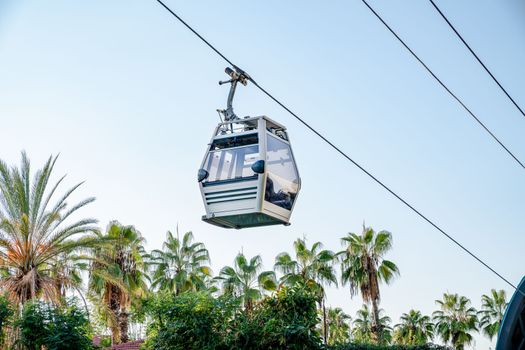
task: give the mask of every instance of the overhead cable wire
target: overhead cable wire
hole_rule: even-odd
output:
[[[513,158],[519,165],[523,169],[525,169],[525,165],[509,150],[509,148],[504,145],[495,135],[465,104],[461,99],[446,86],[443,82],[422,60],[404,41],[385,21],[368,3],[366,0],[361,0],[370,10],[381,22],[396,38],[412,55],[425,69],[429,73],[448,93],[452,98],[456,100],[479,125]]]
[[[418,210],[371,173],[353,159],[331,141],[289,108],[282,102],[265,89],[249,76],[246,77],[262,92],[286,111],[338,153],[353,164],[383,188],[432,226],[457,246],[481,264],[500,279],[514,289],[517,290],[517,287],[497,271],[445,231],[430,219]],[[159,3],[184,25],[208,46],[228,63],[234,67],[237,67],[218,50],[206,40],[196,31],[183,20],[161,0],[155,0]]]
[[[430,2],[436,10],[446,22],[453,31],[479,63],[490,76],[499,87],[512,103],[519,111],[523,117],[525,117],[525,113],[521,107],[518,104],[510,95],[507,91],[488,68],[471,47],[464,39],[454,26],[440,9],[433,0],[429,0]]]

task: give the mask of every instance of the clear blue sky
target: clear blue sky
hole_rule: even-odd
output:
[[[239,90],[235,106],[238,115],[266,115],[288,125],[303,185],[290,226],[231,231],[209,226],[199,220],[204,211],[196,180],[196,172],[218,117],[214,109],[224,107],[228,87],[218,87],[217,81],[224,78],[225,64],[154,1],[41,1],[0,0],[0,159],[17,164],[21,150],[27,150],[36,168],[51,154],[61,153],[56,176],[67,172],[69,184],[87,180],[79,195],[98,198],[83,214],[98,218],[104,227],[111,218],[137,227],[148,240],[148,248],[159,248],[168,229],[190,230],[209,247],[216,273],[242,249],[247,255],[262,254],[266,268],[271,268],[276,253],[292,249],[293,240],[305,234],[311,243],[320,239],[328,249],[339,250],[342,235],[360,230],[363,220],[377,230],[386,229],[394,234],[394,249],[388,257],[398,264],[402,277],[382,290],[382,306],[396,323],[400,314],[413,307],[429,314],[444,291],[466,294],[478,308],[480,295],[494,288],[510,289],[448,241],[251,86]],[[258,81],[362,164],[516,284],[523,275],[525,174],[422,69],[360,1],[198,1],[169,1],[170,6]],[[399,34],[523,161],[525,157],[525,119],[517,112],[426,1],[375,1],[370,1]],[[438,4],[517,101],[525,107],[525,5],[519,1],[463,1],[439,0]],[[361,302],[360,296],[351,300],[347,288],[330,288],[328,303],[354,315]],[[477,335],[476,349],[488,349],[491,343]]]

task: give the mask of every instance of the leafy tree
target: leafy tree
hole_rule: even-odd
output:
[[[323,286],[333,284],[337,285],[337,280],[333,266],[333,262],[335,255],[332,251],[322,249],[322,242],[315,242],[310,249],[307,245],[306,239],[297,239],[294,243],[295,259],[285,252],[279,254],[276,258],[274,268],[282,273],[281,283],[292,286],[298,282],[312,289],[316,294],[323,313],[323,335],[326,343],[328,335],[327,318],[325,304],[325,292]]]
[[[331,284],[329,283],[338,284],[331,264],[334,260],[335,254],[328,250],[322,250],[322,242],[315,242],[310,249],[307,245],[306,239],[302,239],[297,239],[294,243],[295,259],[285,252],[279,254],[276,258],[274,268],[278,271],[282,272],[281,283],[291,286],[297,283],[302,283],[305,285],[320,285],[324,283]]]
[[[285,287],[255,305],[249,315],[240,310],[242,301],[228,293],[217,298],[206,292],[188,292],[178,295],[162,293],[154,298],[148,307],[150,316],[153,321],[148,330],[148,339],[145,345],[146,350],[167,350],[265,350],[269,349],[298,350],[309,349],[316,350],[321,348],[321,340],[315,326],[318,322],[316,308],[316,297],[310,290],[299,286],[291,288]]]
[[[124,226],[114,220],[108,225],[107,232],[102,238],[107,242],[94,248],[90,270],[89,289],[91,297],[95,302],[99,312],[106,318],[112,333],[112,340],[115,345],[128,340],[129,311],[132,303],[140,301],[145,295],[147,289],[144,257],[145,253],[143,248],[144,238],[133,226]]]
[[[452,350],[450,347],[433,344],[415,345],[393,345],[389,346],[381,345],[366,344],[352,343],[336,346],[330,347],[330,350]]]
[[[392,338],[392,329],[390,326],[391,321],[390,317],[384,315],[384,310],[380,309],[378,311],[377,325],[380,326],[375,328],[373,316],[367,304],[363,304],[362,308],[357,311],[356,317],[353,322],[353,326],[352,333],[354,341],[358,343],[375,343],[381,345],[389,344]],[[377,334],[378,329],[381,331]]]
[[[226,349],[266,350],[268,349],[299,350],[307,349],[312,350],[321,349],[321,338],[317,330],[318,321],[316,304],[317,296],[310,289],[300,285],[296,285],[292,287],[282,287],[274,294],[265,298],[258,304],[250,315],[239,314],[229,328],[227,333],[233,336],[227,337]]]
[[[215,299],[211,294],[204,292],[189,292],[178,295],[170,294],[161,292],[158,296],[153,299],[148,307],[152,322],[148,329],[148,339],[145,345],[145,349],[158,350],[204,350],[225,349],[224,340],[228,333],[224,330],[228,325],[238,307],[238,303],[235,299],[228,295]]]
[[[345,249],[337,254],[341,257],[341,268],[342,274],[341,278],[343,285],[349,284],[351,295],[355,295],[360,290],[364,302],[372,305],[372,333],[378,342],[382,332],[381,328],[379,311],[380,293],[379,284],[382,282],[389,284],[399,273],[397,266],[391,261],[384,259],[385,254],[392,248],[392,236],[390,232],[384,231],[376,232],[370,227],[363,226],[363,230],[361,236],[351,232],[341,240]]]
[[[244,307],[247,313],[250,313],[253,308],[255,301],[259,300],[262,296],[262,291],[266,291],[275,290],[277,285],[275,274],[273,271],[265,271],[261,272],[262,268],[262,260],[259,254],[248,260],[241,252],[235,258],[233,267],[227,266],[221,269],[218,279],[222,282],[222,288],[224,293],[233,295],[239,297],[243,300]]]
[[[55,201],[56,194],[65,177],[61,177],[54,185],[49,183],[57,158],[50,157],[42,169],[38,170],[32,179],[30,162],[27,156],[23,151],[20,168],[10,167],[0,160],[0,271],[0,289],[6,292],[9,299],[16,304],[23,303],[34,298],[42,298],[57,303],[61,301],[63,288],[68,288],[75,285],[75,276],[67,271],[59,275],[53,274],[53,267],[59,265],[62,258],[81,248],[85,248],[93,245],[98,240],[90,235],[78,236],[96,231],[96,220],[87,218],[74,221],[70,220],[71,216],[88,204],[94,201],[94,198],[89,198],[71,206],[66,202],[82,183],[75,185]]]
[[[59,254],[56,262],[49,266],[50,274],[55,281],[56,289],[60,294],[62,298],[66,297],[66,292],[72,289],[80,291],[82,287],[82,278],[81,273],[88,270],[88,264],[86,261],[90,258],[83,255],[74,254],[68,253],[70,254],[62,253],[64,254]]]
[[[399,324],[395,325],[395,329],[393,338],[395,343],[403,345],[422,345],[427,343],[433,339],[434,327],[429,316],[422,315],[420,311],[410,310],[409,313],[403,313],[400,319],[401,321]]]
[[[323,328],[324,327],[324,323],[321,324],[322,334],[327,334],[327,344],[330,345],[344,344],[350,341],[350,328],[351,316],[345,313],[342,309],[337,307],[338,308],[328,308],[327,313],[327,319],[326,323],[327,327],[326,333]]]
[[[188,232],[183,235],[182,239],[179,238],[178,229],[176,238],[169,230],[167,233],[167,237],[162,250],[153,250],[149,257],[150,263],[153,267],[152,288],[160,290],[167,290],[173,292],[178,295],[182,292],[191,291],[198,291],[206,288],[206,279],[211,276],[211,268],[208,266],[210,262],[209,254],[203,243],[197,242],[193,243],[194,238],[192,232]]]
[[[458,296],[458,294],[452,294],[444,293],[443,300],[435,300],[441,309],[434,312],[433,316],[436,332],[442,339],[445,344],[451,343],[456,350],[463,350],[465,346],[472,343],[473,338],[471,333],[477,330],[478,319],[476,310],[471,305],[471,301],[467,298],[463,296]]]
[[[11,319],[14,314],[13,306],[10,304],[9,300],[2,296],[1,298],[0,296],[0,347],[4,346],[6,326],[10,324]]]
[[[86,313],[79,308],[73,300],[60,306],[42,302],[35,301],[26,304],[21,315],[20,319],[16,321],[15,326],[20,330],[20,336],[19,343],[27,349],[33,349],[66,350],[73,349],[84,350],[93,348],[90,336],[91,331],[88,319]]]
[[[497,291],[492,288],[490,295],[482,295],[482,306],[479,312],[479,325],[485,335],[489,337],[491,341],[496,334],[497,336],[507,305],[506,295],[504,290]]]

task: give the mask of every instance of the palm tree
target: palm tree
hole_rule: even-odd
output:
[[[401,345],[422,345],[427,343],[433,339],[434,327],[429,316],[422,315],[420,311],[410,310],[408,314],[404,312],[400,318],[401,323],[395,325],[394,338],[394,342]]]
[[[490,295],[482,295],[482,306],[479,312],[480,319],[479,320],[479,325],[485,335],[487,335],[491,341],[496,334],[497,336],[507,305],[506,294],[504,290],[497,291],[493,288]]]
[[[337,307],[338,308],[328,308],[327,313],[327,320],[326,322],[328,330],[325,332],[323,323],[321,327],[322,329],[322,333],[328,335],[327,340],[327,345],[334,345],[347,343],[350,339],[350,326],[351,316],[345,313],[342,309]]]
[[[129,310],[132,304],[144,297],[147,290],[144,256],[144,237],[132,226],[124,226],[114,220],[108,225],[107,232],[103,238],[109,242],[94,249],[90,271],[89,289],[92,299],[96,301],[100,313],[106,318],[112,333],[112,339],[113,345],[128,341]]]
[[[40,297],[57,304],[62,299],[63,289],[76,285],[75,276],[67,271],[59,275],[53,273],[53,268],[58,260],[81,248],[92,246],[98,240],[92,235],[77,236],[96,232],[96,220],[89,218],[71,221],[71,217],[80,209],[95,200],[91,197],[69,207],[67,201],[82,183],[75,185],[55,201],[56,195],[64,176],[55,183],[50,185],[50,180],[57,158],[50,157],[41,169],[32,177],[30,163],[26,153],[22,152],[20,168],[10,167],[0,160],[0,272],[0,289],[16,304],[22,304],[31,299]]]
[[[89,310],[87,302],[84,296],[82,273],[89,270],[89,265],[87,261],[89,261],[91,257],[85,255],[70,253],[62,253],[50,262],[49,267],[49,272],[51,277],[55,282],[56,289],[60,294],[63,300],[65,301],[67,291],[76,291],[83,301],[87,316],[89,317]],[[96,242],[99,244],[103,242]]]
[[[337,284],[337,280],[333,266],[335,254],[329,250],[324,250],[321,242],[314,243],[311,248],[308,248],[305,237],[302,239],[298,239],[294,242],[295,260],[286,252],[280,253],[275,259],[274,269],[284,274],[280,279],[282,284],[293,285],[297,283],[301,283],[312,288],[319,298],[319,303],[323,313],[323,334],[326,345],[328,334],[327,317],[325,303],[325,293],[323,285]]]
[[[227,266],[222,268],[217,279],[222,282],[222,288],[224,293],[231,294],[241,298],[244,305],[245,311],[249,314],[253,308],[254,302],[261,298],[263,291],[267,291],[276,290],[277,284],[274,271],[266,271],[260,272],[262,269],[262,258],[258,255],[248,260],[243,253],[239,253],[235,258],[233,267]]]
[[[396,265],[390,261],[383,258],[392,247],[392,236],[390,232],[384,231],[376,232],[370,227],[363,226],[363,230],[361,236],[351,232],[341,240],[345,250],[338,253],[341,259],[341,279],[343,285],[349,284],[350,288],[350,292],[353,297],[360,290],[364,302],[368,304],[372,303],[372,311],[373,333],[378,338],[381,332],[379,318],[379,309],[380,295],[379,284],[383,282],[388,284],[392,282],[395,277],[399,275],[399,271]]]
[[[166,240],[163,244],[163,250],[154,250],[148,255],[149,263],[153,266],[152,287],[159,290],[166,290],[174,293],[178,296],[181,292],[192,291],[197,291],[206,289],[206,281],[211,275],[211,269],[208,265],[210,262],[209,254],[203,243],[197,242],[193,242],[194,237],[191,231],[184,234],[181,241],[177,228],[177,233],[176,237],[168,230]]]
[[[362,308],[357,311],[356,317],[353,323],[352,335],[355,342],[360,343],[375,343],[381,345],[385,345],[390,343],[392,336],[391,334],[392,330],[390,326],[391,320],[388,316],[384,315],[384,309],[378,309],[377,327],[375,323],[374,317],[367,304],[363,304]],[[379,328],[379,333],[376,332]]]
[[[478,330],[476,326],[478,322],[476,310],[472,307],[469,299],[463,296],[458,296],[458,294],[452,294],[444,293],[443,300],[436,300],[436,303],[440,306],[440,310],[434,312],[433,316],[436,332],[446,344],[450,342],[456,350],[463,350],[465,346],[471,344],[473,338],[471,332]]]

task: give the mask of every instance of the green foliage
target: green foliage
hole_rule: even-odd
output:
[[[318,321],[316,305],[316,295],[309,290],[299,286],[291,288],[281,288],[276,294],[266,298],[258,305],[251,316],[240,315],[237,328],[235,321],[232,329],[234,341],[228,344],[228,349],[251,349],[255,350],[276,349],[298,350],[303,349],[321,349],[321,339],[316,327]]]
[[[346,314],[342,309],[337,307],[338,308],[329,308],[327,312],[326,324],[327,330],[327,344],[329,345],[344,344],[349,342],[350,338],[350,323],[351,319],[350,315]],[[322,321],[321,326],[322,333],[324,334],[324,324]],[[320,314],[324,314],[321,311]]]
[[[497,291],[492,288],[490,295],[482,295],[482,306],[479,312],[479,325],[483,333],[492,340],[493,337],[497,335],[507,306],[506,294],[504,290]]]
[[[5,327],[9,324],[14,313],[12,306],[6,298],[2,296],[1,298],[0,296],[0,346],[3,345],[5,337]]]
[[[322,299],[324,295],[322,285],[337,285],[337,279],[332,265],[335,255],[332,251],[322,249],[323,246],[321,242],[315,242],[310,249],[307,245],[306,239],[298,239],[294,242],[295,260],[286,252],[280,253],[275,260],[274,269],[284,274],[280,279],[280,282],[285,285],[292,286],[298,283],[306,285],[311,285],[318,288],[319,295],[319,299]]]
[[[20,335],[19,343],[26,349],[40,349],[44,347],[49,350],[60,350],[75,349],[82,350],[93,349],[92,342],[90,338],[90,327],[88,319],[84,311],[80,308],[72,301],[61,307],[42,302],[34,302],[26,303],[19,319],[14,324],[18,328]]]
[[[148,330],[148,339],[144,347],[153,350],[193,350],[201,349],[205,350],[222,349],[226,325],[233,316],[239,305],[236,299],[229,296],[214,298],[207,292],[188,292],[178,296],[162,293],[148,304],[147,308],[153,321]]]
[[[50,183],[57,158],[50,157],[41,169],[32,174],[29,158],[23,151],[20,167],[10,167],[0,159],[0,258],[2,262],[0,281],[3,290],[11,301],[18,304],[36,298],[43,298],[58,303],[62,297],[65,290],[78,287],[77,273],[61,267],[70,265],[64,261],[73,251],[92,246],[98,239],[90,235],[78,236],[96,231],[96,219],[86,218],[75,221],[71,219],[83,207],[94,201],[94,198],[88,198],[70,206],[71,195],[82,185],[78,184],[61,194],[59,188],[65,177],[60,178],[56,183]]]
[[[221,269],[220,274],[217,278],[222,284],[223,293],[242,298],[245,310],[248,314],[252,311],[255,302],[263,297],[263,291],[269,291],[274,290],[278,287],[274,271],[261,271],[263,267],[261,255],[257,255],[248,260],[243,253],[239,253],[234,260],[234,267],[226,266]]]
[[[373,343],[381,345],[389,344],[392,338],[392,329],[390,326],[391,321],[390,317],[386,316],[383,309],[379,309],[377,313],[377,327],[374,322],[373,315],[367,304],[363,304],[362,308],[357,311],[353,324],[352,334],[354,342],[364,344],[368,344]]]
[[[443,346],[433,344],[417,345],[412,346],[410,345],[398,345],[386,346],[367,344],[347,344],[343,345],[329,347],[328,350],[451,350],[451,348]]]
[[[359,290],[365,302],[379,301],[380,297],[379,286],[379,282],[383,282],[389,284],[399,273],[397,266],[392,262],[383,258],[392,249],[392,234],[387,231],[380,231],[376,233],[372,228],[363,226],[363,231],[361,235],[350,233],[341,240],[346,249],[338,253],[341,257],[341,262],[342,274],[341,279],[344,285],[348,283],[352,294],[356,294]]]
[[[153,321],[148,330],[148,339],[143,348],[154,350],[195,350],[200,349],[209,350],[244,349],[248,350],[285,349],[293,350],[306,349],[321,349],[321,342],[316,326],[318,322],[315,295],[303,288],[283,288],[274,295],[267,297],[254,306],[250,314],[241,311],[242,299],[229,295],[214,298],[207,292],[188,292],[178,296],[165,294],[161,294],[147,306],[149,314]]]
[[[425,344],[430,340],[432,340],[434,332],[434,326],[429,316],[422,315],[420,311],[410,310],[408,314],[404,313],[400,318],[401,322],[395,326],[394,337],[394,342],[398,344],[409,345],[420,345]]]
[[[478,321],[477,316],[477,312],[471,305],[471,301],[467,298],[463,296],[458,296],[458,294],[451,294],[445,293],[442,300],[436,300],[436,303],[440,306],[440,310],[434,312],[433,317],[435,324],[435,328],[436,332],[446,344],[450,342],[456,350],[463,350],[465,346],[471,344],[473,340],[472,332],[477,331],[477,327]]]
[[[147,274],[145,270],[146,264],[144,260],[145,251],[143,245],[145,241],[141,233],[132,226],[125,226],[116,221],[109,222],[106,235],[100,234],[100,239],[105,244],[99,244],[93,249],[90,268],[89,291],[89,297],[94,303],[99,317],[105,319],[111,331],[114,344],[128,341],[129,314],[132,306],[138,309],[141,305],[135,305],[141,302],[146,295],[147,289]]]
[[[372,314],[372,342],[380,344],[384,342],[381,338],[384,334],[380,322],[379,308],[380,294],[379,284],[382,282],[389,284],[399,275],[399,271],[396,265],[383,257],[391,250],[393,242],[391,233],[387,231],[382,231],[376,232],[370,227],[363,226],[363,230],[360,236],[351,232],[341,240],[345,249],[337,254],[341,260],[341,280],[343,285],[349,284],[350,288],[350,292],[352,296],[360,292],[364,302],[372,305],[371,316]]]
[[[295,261],[287,252],[280,253],[275,260],[274,269],[284,274],[280,279],[281,284],[289,286],[302,285],[308,288],[316,294],[319,303],[322,310],[322,330],[325,343],[328,342],[328,331],[327,318],[325,304],[325,296],[324,285],[337,285],[337,279],[333,263],[335,259],[335,254],[329,250],[324,250],[321,242],[317,242],[313,243],[312,247],[308,248],[306,238],[294,240]]]
[[[177,228],[177,235],[175,236],[168,230],[166,240],[163,244],[163,250],[154,250],[148,255],[149,263],[153,270],[152,285],[152,289],[159,290],[165,290],[173,292],[177,294],[188,291],[198,291],[206,289],[206,283],[212,272],[209,266],[210,260],[208,251],[203,243],[197,242],[192,242],[194,238],[192,232],[185,233],[181,239]]]

